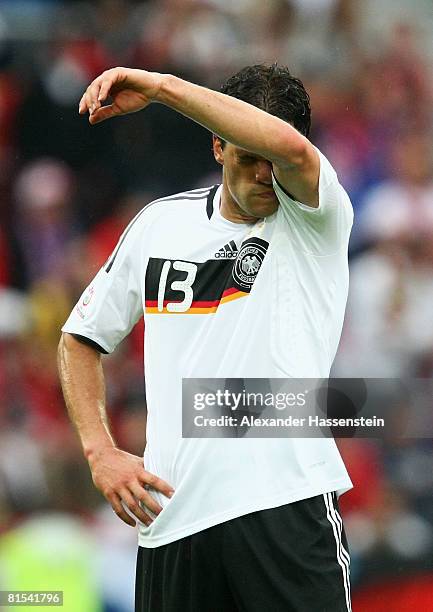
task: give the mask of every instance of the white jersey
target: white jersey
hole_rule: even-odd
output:
[[[144,313],[147,410],[147,443],[144,456],[145,468],[168,482],[176,491],[171,499],[155,494],[163,510],[150,526],[139,526],[139,544],[145,547],[157,547],[250,512],[274,507],[332,491],[343,492],[352,486],[333,439],[182,438],[182,377],[225,378],[328,378],[340,337],[348,289],[348,242],[353,216],[351,204],[328,160],[320,152],[319,208],[313,209],[291,199],[274,179],[274,186],[280,205],[276,213],[252,225],[234,223],[220,216],[221,186],[199,189],[155,201],[144,208],[128,226],[109,260],[84,292],[62,330],[85,337],[111,353]]]

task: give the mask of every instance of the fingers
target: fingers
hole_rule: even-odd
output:
[[[92,82],[86,90],[81,99],[79,105],[79,113],[84,114],[88,111],[91,115],[96,108],[100,106],[100,102],[97,100],[99,93],[100,85],[98,80],[102,77],[97,77],[99,78]]]
[[[89,122],[93,125],[99,123],[116,115],[119,114],[116,110],[115,105],[111,104],[112,105],[103,106],[99,108],[90,114],[89,118]]]
[[[134,519],[127,513],[122,504],[120,497],[116,494],[112,494],[108,499],[113,509],[117,516],[127,524],[135,528],[136,523]]]
[[[142,502],[153,514],[158,515],[162,510],[161,506],[143,489],[139,485],[131,486],[131,491],[125,488],[120,491],[107,496],[107,498],[116,514],[127,524],[134,527],[136,524],[135,520],[126,511],[122,503],[123,501],[129,510],[136,518],[148,527],[154,520],[144,511],[139,502]]]
[[[123,489],[120,494],[122,499],[125,503],[130,511],[136,517],[143,523],[148,526],[153,522],[152,518],[144,511],[138,502],[136,497],[133,496],[127,489]],[[154,504],[160,511],[162,510],[155,501]]]
[[[84,114],[88,110],[86,100],[86,93],[85,93],[80,100],[79,105],[79,112],[80,114]]]
[[[148,527],[154,521],[143,509],[140,505],[139,501],[155,515],[159,515],[162,511],[162,507],[158,503],[152,496],[140,483],[144,483],[146,486],[159,491],[171,499],[174,492],[173,488],[163,480],[144,470],[140,474],[136,483],[130,483],[127,488],[123,488],[116,494],[108,498],[114,510],[119,517],[129,525],[135,526],[135,522],[129,514],[125,510],[121,502],[123,501],[134,516]]]
[[[106,71],[91,83],[82,97],[79,103],[79,113],[84,114],[88,111],[91,117],[97,110],[101,108],[101,103],[105,101],[109,95],[112,86],[115,81],[115,74],[110,71]],[[107,118],[109,117],[107,116],[100,120]]]
[[[92,475],[95,486],[99,489],[112,506],[115,513],[127,524],[131,526],[136,526],[135,517],[148,527],[151,523],[154,517],[161,513],[162,508],[147,489],[151,488],[164,494],[168,498],[172,497],[174,490],[169,484],[144,469],[142,458],[128,453],[116,448],[111,448],[100,454],[93,462],[91,466]],[[126,508],[131,512],[132,516],[127,513]],[[146,513],[147,508],[152,517]]]
[[[157,515],[162,511],[162,507],[158,503],[149,493],[138,484],[136,485],[131,485],[130,489],[136,499],[143,503],[150,511]]]
[[[174,489],[170,485],[160,478],[143,469],[139,474],[138,477],[141,482],[158,491],[165,495],[166,497],[171,498],[174,493]]]
[[[138,483],[129,483],[128,488],[124,487],[116,492],[108,493],[106,497],[118,517],[130,526],[135,526],[136,522],[126,511],[122,503],[123,501],[135,517],[148,527],[154,520],[141,507],[140,502],[156,516],[162,512],[162,508],[149,492]],[[147,476],[147,480],[150,480],[160,487],[159,483],[163,483],[165,486],[160,488],[173,491],[164,481],[146,472]]]
[[[113,84],[113,79],[109,78],[105,78],[107,79],[103,80],[100,86],[98,97],[98,100],[100,103],[106,100]]]

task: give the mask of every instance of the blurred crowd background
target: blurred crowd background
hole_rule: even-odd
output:
[[[78,101],[87,84],[105,68],[122,65],[172,73],[216,89],[232,73],[246,64],[277,61],[289,65],[310,90],[313,112],[312,140],[331,159],[352,199],[356,218],[351,244],[351,290],[344,331],[334,371],[338,377],[433,378],[433,9],[430,0],[309,0],[102,0],[91,2],[0,0],[0,589],[63,589],[69,595],[64,610],[91,612],[132,612],[136,532],[119,521],[94,489],[77,440],[67,420],[56,373],[56,350],[61,326],[81,292],[111,252],[125,225],[137,211],[156,197],[221,181],[212,153],[210,136],[205,130],[158,104],[144,112],[94,127],[77,114]],[[351,549],[355,612],[397,612],[433,609],[433,440],[390,437],[386,440],[343,440],[340,445],[356,488],[341,499]],[[142,373],[143,329],[140,323],[112,356],[105,357],[108,410],[120,446],[141,455],[145,442],[145,404]]]

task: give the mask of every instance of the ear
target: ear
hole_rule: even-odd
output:
[[[224,163],[224,151],[222,145],[221,139],[217,136],[213,134],[213,151],[215,159],[219,164],[223,165]]]

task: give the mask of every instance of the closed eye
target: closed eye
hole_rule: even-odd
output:
[[[240,163],[254,163],[259,159],[252,156],[238,156],[238,159]]]

